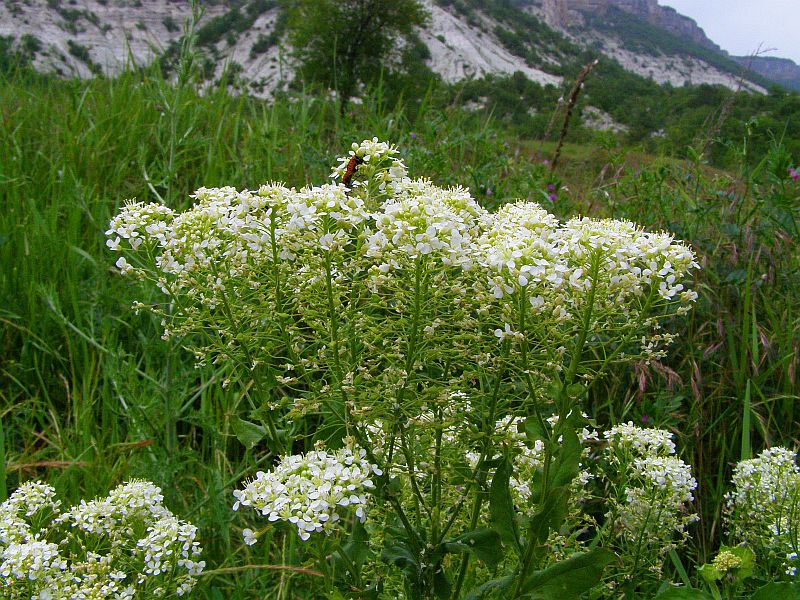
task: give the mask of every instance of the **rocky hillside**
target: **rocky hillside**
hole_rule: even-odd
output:
[[[789,89],[800,92],[800,66],[795,63],[791,60],[782,58],[761,56],[747,57],[739,57],[733,56],[732,59],[760,75]]]
[[[660,6],[656,0],[543,0],[539,2],[519,2],[522,7],[526,4],[544,6],[549,24],[562,29],[568,29],[581,19],[581,14],[588,13],[603,17],[615,8],[635,16],[654,26],[661,28],[674,35],[694,42],[715,51],[721,51],[719,47],[707,37],[704,31],[694,20],[679,13],[672,7]]]
[[[429,51],[428,67],[447,81],[518,72],[541,84],[559,84],[564,76],[574,75],[569,68],[586,50],[612,57],[627,70],[662,83],[677,85],[708,83],[764,91],[768,81],[748,72],[722,52],[692,20],[652,0],[516,0],[509,2],[466,0],[424,0],[431,14],[430,26],[419,34]],[[37,69],[65,76],[89,77],[96,73],[117,73],[128,64],[147,64],[157,56],[174,53],[191,10],[186,0],[1,0],[0,15],[0,48],[14,48],[30,57]],[[209,80],[218,80],[225,71],[235,74],[255,94],[265,95],[291,81],[293,73],[289,50],[285,45],[277,0],[219,0],[207,3],[197,28],[198,42],[205,55],[204,72]],[[760,72],[781,83],[790,80],[773,68]]]
[[[693,20],[678,13],[673,8],[661,6],[654,0],[518,0],[519,7],[537,16],[584,48],[598,49],[604,54],[613,58],[627,70],[660,83],[668,83],[674,86],[707,84],[718,84],[733,89],[744,88],[763,93],[770,81],[744,69],[715,44]]]

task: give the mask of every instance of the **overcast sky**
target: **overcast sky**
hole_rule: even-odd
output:
[[[710,39],[732,54],[737,55],[747,55],[753,52],[762,44],[764,48],[774,48],[775,52],[768,52],[767,55],[790,58],[800,65],[800,0],[659,0],[659,4],[673,7],[680,13],[692,18],[703,28]]]

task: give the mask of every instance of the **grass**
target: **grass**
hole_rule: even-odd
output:
[[[697,285],[702,297],[669,361],[612,374],[590,391],[594,416],[603,423],[645,419],[675,430],[702,483],[697,497],[703,518],[682,557],[701,565],[720,543],[719,508],[731,463],[769,444],[796,444],[800,434],[794,409],[799,395],[800,305],[795,292],[798,282],[798,188],[785,178],[790,160],[778,142],[763,160],[734,174],[618,148],[610,141],[600,146],[566,144],[560,169],[551,180],[542,161],[552,155],[554,144],[516,138],[485,117],[425,100],[413,113],[405,105],[389,106],[378,92],[343,116],[336,104],[300,93],[269,104],[211,89],[200,95],[188,82],[171,84],[151,70],[87,82],[56,81],[19,75],[0,81],[0,357],[0,497],[31,477],[51,481],[69,502],[103,493],[133,475],[149,478],[165,490],[168,507],[200,526],[210,568],[304,563],[292,535],[277,534],[251,550],[242,550],[230,491],[264,459],[257,449],[242,448],[232,426],[243,398],[222,388],[224,369],[207,367],[198,370],[179,344],[161,342],[158,323],[129,311],[130,302],[142,292],[114,275],[102,232],[125,198],[164,202],[179,209],[188,206],[190,192],[201,186],[253,187],[273,179],[297,186],[326,179],[334,158],[346,151],[352,141],[374,136],[399,144],[413,173],[424,173],[439,184],[466,185],[483,204],[492,207],[511,197],[543,201],[549,181],[560,188],[554,211],[563,216],[577,212],[631,218],[650,228],[664,228],[691,242],[704,261]],[[300,570],[236,569],[205,580],[200,594],[212,598],[303,594],[313,579]]]

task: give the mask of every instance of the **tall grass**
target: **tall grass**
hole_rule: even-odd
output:
[[[612,184],[605,212],[669,230],[692,244],[701,257],[703,269],[699,276],[700,300],[669,363],[646,366],[596,393],[611,419],[639,418],[673,426],[684,438],[701,484],[699,500],[702,521],[695,538],[704,561],[721,537],[720,508],[732,463],[753,456],[758,449],[780,444],[797,445],[800,434],[795,408],[800,392],[797,355],[800,348],[800,307],[795,292],[799,282],[798,188],[786,174],[792,161],[778,141],[752,169],[744,161],[736,174],[714,172],[699,163],[670,163],[625,174]]]

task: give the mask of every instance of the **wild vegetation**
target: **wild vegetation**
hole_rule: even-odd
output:
[[[494,87],[499,108],[505,93],[490,81],[403,95],[405,77],[380,82],[346,110],[328,97],[296,92],[265,103],[214,86],[201,93],[186,44],[173,82],[155,68],[87,82],[51,80],[8,63],[0,88],[0,406],[1,590],[9,597],[29,597],[44,587],[148,598],[189,593],[208,598],[297,597],[776,598],[797,595],[798,418],[800,182],[793,94],[730,97],[719,88],[653,91],[653,100],[686,101],[669,144],[574,129],[557,171],[550,168],[554,143],[532,137],[528,124],[504,113],[469,112],[455,101]],[[555,92],[513,78],[515,91],[544,115],[556,106]],[[729,105],[721,122],[707,117]]]

